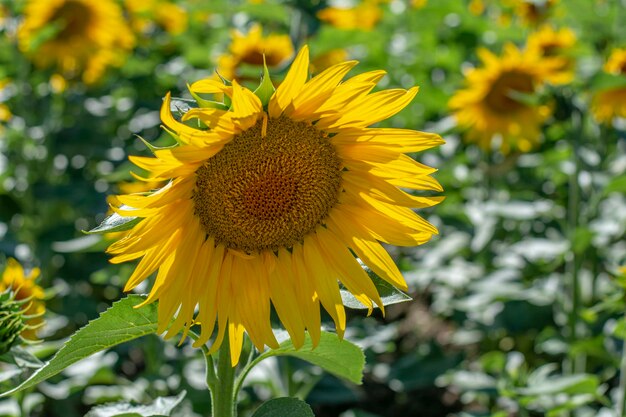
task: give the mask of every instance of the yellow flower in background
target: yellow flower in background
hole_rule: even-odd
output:
[[[609,123],[613,118],[617,117],[626,118],[626,48],[622,48],[613,50],[604,67],[606,73],[624,78],[624,83],[620,86],[604,89],[594,95],[592,100],[591,107],[593,114],[598,121],[605,123]]]
[[[429,0],[411,0],[411,6],[415,9],[420,9],[426,6],[428,1]]]
[[[574,76],[574,59],[569,54],[570,49],[576,44],[576,36],[572,30],[568,28],[563,28],[557,31],[547,24],[528,36],[526,47],[527,50],[548,60],[552,61],[551,67],[554,68],[554,72],[547,75],[547,80],[555,84],[561,84],[571,82]]]
[[[469,6],[469,12],[477,16],[482,14],[485,10],[485,5],[483,0],[471,0]]]
[[[94,1],[90,0],[30,0],[26,7],[24,20],[18,32],[20,48],[38,65],[42,67],[56,66],[64,76],[74,77],[80,74],[86,83],[92,83],[98,80],[109,66],[118,66],[122,64],[125,54],[134,46],[134,38],[116,2],[109,0]]]
[[[124,3],[131,17],[131,24],[136,32],[148,32],[151,26],[155,24],[161,27],[170,34],[179,34],[183,32],[187,29],[188,21],[188,15],[185,9],[173,2],[166,0],[125,0]]]
[[[319,19],[332,25],[340,29],[355,29],[372,30],[382,17],[382,11],[379,6],[378,1],[374,0],[366,0],[354,7],[348,8],[329,7],[321,10],[317,13]]]
[[[270,98],[266,110],[257,96],[234,80],[232,87],[211,79],[196,82],[189,87],[194,94],[225,94],[232,101],[231,109],[201,108],[188,110],[181,123],[172,117],[169,93],[160,111],[165,128],[177,138],[179,146],[154,151],[155,157],[130,157],[131,161],[148,172],[147,181],[169,180],[167,185],[150,195],[136,194],[117,196],[121,203],[133,208],[115,208],[121,216],[138,216],[144,218],[124,238],[109,247],[113,263],[141,259],[125,287],[128,292],[158,270],[150,295],[144,304],[159,300],[159,333],[169,328],[166,338],[199,323],[202,329],[196,347],[207,342],[218,327],[211,351],[218,349],[226,334],[229,338],[232,364],[238,363],[245,331],[258,349],[279,346],[270,324],[271,304],[297,347],[303,346],[306,329],[316,346],[320,338],[320,304],[334,320],[338,335],[344,335],[346,317],[338,286],[338,279],[366,307],[383,306],[376,288],[355,257],[353,252],[380,277],[406,291],[406,282],[381,243],[406,246],[425,244],[437,230],[411,209],[436,205],[442,198],[410,195],[402,189],[442,191],[440,184],[429,175],[436,171],[404,155],[437,146],[443,142],[438,135],[405,129],[367,128],[401,111],[417,95],[418,87],[369,93],[386,72],[375,70],[341,81],[358,62],[350,61],[333,66],[308,80],[309,54],[306,45],[298,54],[283,81]],[[203,131],[182,122],[197,119],[210,128]]]
[[[545,21],[553,11],[555,6],[558,2],[558,0],[508,0],[509,3],[513,3],[515,13],[526,25],[538,25]]]
[[[4,103],[0,101],[0,133],[4,132],[5,128],[3,125],[11,119],[13,115],[9,107]],[[2,93],[2,90],[10,83],[10,79],[0,79],[0,93]]]
[[[338,64],[347,60],[348,58],[348,52],[344,49],[333,49],[321,54],[316,56],[311,60],[310,67],[310,71],[312,74],[316,74],[334,65]]]
[[[506,153],[513,149],[528,153],[539,141],[541,124],[552,112],[548,106],[530,104],[523,98],[534,94],[553,69],[551,64],[538,55],[518,50],[513,44],[506,44],[502,58],[497,57],[486,49],[479,49],[478,54],[483,63],[483,67],[470,70],[466,77],[466,88],[459,90],[451,99],[449,104],[460,126],[467,129],[466,140],[476,143],[485,150],[491,150],[493,139],[500,138],[501,152]]]
[[[232,40],[227,54],[221,56],[218,60],[218,72],[227,79],[231,80],[236,78],[238,67],[243,64],[262,66],[263,64],[263,57],[265,54],[265,61],[268,67],[277,67],[283,64],[293,56],[294,52],[292,41],[288,35],[278,34],[263,35],[262,26],[254,23],[246,34],[236,30],[232,30]]]
[[[23,338],[32,340],[36,339],[36,334],[37,330],[43,323],[43,314],[45,313],[44,292],[43,288],[36,284],[36,280],[40,274],[40,270],[37,268],[32,269],[27,277],[21,264],[13,258],[9,258],[5,269],[0,280],[0,294],[10,288],[11,288],[15,295],[15,300],[20,301],[29,299],[24,305],[24,315],[34,316],[25,321],[28,327],[20,334]]]

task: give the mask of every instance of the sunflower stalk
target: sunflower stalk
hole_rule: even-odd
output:
[[[236,417],[235,384],[235,373],[236,367],[232,365],[230,351],[229,338],[227,334],[217,354],[217,364],[216,383],[209,385],[212,401],[212,417]],[[213,368],[213,360],[210,355],[205,355],[207,367],[207,379],[210,372],[209,367]]]

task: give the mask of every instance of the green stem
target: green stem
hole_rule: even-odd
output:
[[[235,386],[235,368],[231,364],[229,340],[228,334],[225,339],[220,348],[218,353],[217,374],[217,383],[211,391],[212,399],[212,417],[236,417]]]
[[[575,233],[579,223],[579,208],[580,200],[579,195],[580,191],[578,181],[580,170],[580,163],[579,152],[581,136],[581,131],[583,128],[582,112],[575,108],[572,115],[572,125],[573,131],[572,140],[573,144],[572,151],[572,155],[574,166],[574,170],[570,178],[569,184],[567,225],[570,242],[572,248],[566,266],[566,270],[570,278],[570,304],[568,314],[568,320],[570,347],[578,340],[578,316],[580,300],[580,288],[578,272],[579,266],[579,260],[575,250]],[[569,370],[572,374],[577,372],[577,358],[570,358]]]
[[[258,364],[262,361],[267,358],[276,355],[270,350],[262,353],[247,364],[243,369],[237,378],[235,385],[234,396],[237,397],[243,385],[244,380],[251,370]]]
[[[617,395],[616,408],[616,416],[624,416],[626,412],[626,341],[624,341],[622,348],[622,354],[620,368],[620,377]]]

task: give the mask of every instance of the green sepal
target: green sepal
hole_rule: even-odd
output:
[[[187,87],[191,95],[196,101],[199,107],[204,108],[214,108],[222,110],[228,110],[228,107],[223,103],[215,101],[209,100],[204,99],[196,93],[192,91],[190,85],[187,83]]]
[[[263,56],[264,63],[263,64],[263,74],[260,85],[258,87],[254,92],[254,93],[260,100],[264,108],[267,108],[269,102],[271,98],[275,91],[275,89],[270,76],[269,71],[266,64],[265,56]]]
[[[172,149],[178,146],[178,144],[175,144],[170,146],[162,147],[158,147],[154,145],[153,145],[139,135],[135,135],[138,139],[142,141],[142,142],[153,154],[157,151],[159,150]]]
[[[216,70],[215,72],[220,79],[223,83],[224,85],[228,86],[232,86],[232,81],[225,78]],[[232,102],[230,98],[225,93],[224,96],[224,101],[223,105],[228,109],[230,109],[232,105]]]

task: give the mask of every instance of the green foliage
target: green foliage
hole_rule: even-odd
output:
[[[73,335],[57,353],[52,359],[39,368],[26,380],[12,390],[0,394],[0,396],[6,396],[30,388],[62,371],[69,366],[96,353],[110,348],[117,345],[155,332],[157,327],[156,306],[152,304],[139,309],[134,307],[144,301],[145,297],[137,295],[131,295],[117,302],[110,308]]]
[[[134,405],[122,402],[106,404],[95,407],[88,412],[84,417],[170,417],[173,411],[184,399],[186,392],[182,391],[177,397],[158,397],[153,403],[146,405]]]
[[[442,133],[447,145],[411,156],[440,170],[433,176],[442,183],[446,199],[441,205],[418,212],[437,226],[441,234],[422,247],[388,248],[410,285],[407,295],[368,271],[387,307],[385,318],[376,310],[367,318],[364,306],[341,288],[343,302],[348,308],[347,341],[325,332],[317,349],[308,344],[298,352],[286,340],[278,351],[249,354],[251,361],[278,356],[255,366],[241,392],[239,412],[243,417],[284,403],[305,405],[290,397],[267,402],[270,397],[297,396],[311,405],[319,417],[385,417],[405,415],[477,417],[534,416],[623,416],[620,379],[626,333],[626,283],[618,268],[626,263],[626,163],[626,131],[622,120],[599,124],[590,110],[595,93],[625,86],[625,78],[601,70],[611,50],[626,45],[623,4],[616,0],[560,0],[543,22],[556,28],[572,28],[578,42],[566,54],[573,59],[574,78],[569,84],[545,88],[540,95],[509,94],[521,103],[548,105],[555,113],[545,121],[539,146],[526,154],[485,152],[464,141],[465,136],[449,113],[448,100],[463,84],[468,70],[481,65],[476,52],[482,46],[498,55],[508,41],[522,47],[536,26],[523,22],[512,2],[485,0],[486,11],[474,16],[465,0],[430,0],[421,8],[412,8],[410,1],[380,2],[382,20],[371,30],[341,29],[320,21],[315,14],[329,2],[268,0],[262,3],[177,0],[190,17],[186,31],[172,35],[156,22],[137,35],[137,45],[119,68],[110,68],[98,83],[84,86],[79,73],[68,77],[65,89],[55,88],[56,68],[38,68],[16,45],[26,2],[0,0],[0,105],[10,109],[10,118],[0,120],[0,251],[42,271],[48,323],[39,334],[46,342],[36,346],[14,347],[0,357],[0,392],[20,392],[0,401],[0,412],[10,416],[82,417],[89,409],[107,411],[105,402],[148,404],[186,390],[188,399],[169,414],[190,417],[209,415],[211,407],[200,352],[141,335],[155,333],[156,305],[133,309],[143,299],[133,294],[96,317],[119,298],[134,265],[110,265],[105,250],[109,233],[130,229],[142,219],[109,214],[106,196],[123,193],[135,170],[127,158],[171,146],[175,141],[161,129],[158,113],[165,92],[172,91],[174,112],[181,113],[198,106],[226,110],[228,106],[187,91],[187,84],[214,74],[220,56],[228,51],[232,28],[245,32],[251,23],[261,22],[265,33],[288,33],[298,47],[307,42],[313,58],[340,47],[360,63],[354,73],[385,68],[387,74],[376,89],[420,86],[420,93],[400,114],[380,125]],[[262,67],[244,67],[241,83],[255,90]],[[38,47],[61,29],[52,24],[37,34],[31,46]],[[275,85],[284,77],[287,63],[269,70]],[[258,94],[265,103],[270,92],[267,73]],[[2,325],[0,335],[16,334]],[[106,356],[88,356],[106,348]]]
[[[309,405],[302,401],[295,398],[284,397],[286,398],[276,398],[269,401],[260,406],[251,417],[270,417],[279,416],[302,417],[315,417]]]
[[[356,384],[361,384],[363,370],[365,363],[365,359],[362,350],[357,346],[346,340],[340,340],[336,334],[326,332],[322,332],[319,345],[314,348],[311,340],[308,334],[303,346],[299,349],[295,349],[291,340],[281,343],[280,348],[276,349],[270,350],[261,355],[260,359],[272,356],[291,356],[303,360],[320,367],[326,371],[339,377],[344,378]]]

